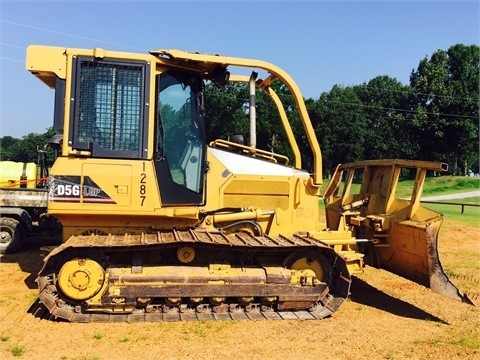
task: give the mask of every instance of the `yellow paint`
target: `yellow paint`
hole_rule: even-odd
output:
[[[64,294],[73,299],[78,300],[86,300],[97,294],[102,287],[105,279],[103,268],[96,261],[89,259],[75,258],[65,263],[60,270],[58,277],[58,285]]]

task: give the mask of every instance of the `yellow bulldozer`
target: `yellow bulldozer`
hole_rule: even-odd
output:
[[[105,321],[165,321],[225,319],[320,319],[331,315],[349,295],[352,274],[362,272],[365,264],[383,268],[430,287],[437,292],[465,302],[472,302],[452,284],[442,270],[437,254],[437,236],[443,216],[420,205],[422,186],[428,170],[445,171],[445,164],[421,161],[381,160],[339,165],[323,196],[326,208],[326,227],[318,220],[322,178],[321,152],[299,88],[286,72],[272,64],[257,60],[170,50],[157,50],[142,54],[108,51],[104,49],[79,49],[31,45],[27,50],[26,69],[55,91],[54,126],[64,137],[49,176],[48,213],[62,222],[64,242],[48,254],[38,276],[39,298],[52,316],[74,322]],[[250,131],[248,145],[235,136],[229,139],[206,139],[205,85],[212,83],[220,87],[233,82],[244,83],[250,91],[249,115]],[[293,154],[291,164],[287,156],[256,147],[255,95],[262,90],[277,107],[279,123],[284,129]],[[313,155],[313,172],[302,170],[301,155],[285,108],[271,84],[278,80],[290,90]],[[417,171],[415,186],[410,199],[396,198],[395,191],[401,170],[406,167]],[[351,193],[352,180],[363,178],[359,193]]]

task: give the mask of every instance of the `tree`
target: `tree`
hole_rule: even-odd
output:
[[[249,105],[249,93],[247,84],[239,83],[231,83],[221,88],[209,83],[205,88],[205,112],[207,140],[212,141],[219,138],[228,140],[234,135],[243,135],[246,145],[250,144]],[[292,152],[276,107],[267,94],[257,89],[256,96],[256,147],[265,150],[284,155],[292,159]],[[290,92],[281,82],[273,82],[272,87],[281,99],[285,110],[291,122],[295,122],[298,117]]]
[[[16,139],[9,136],[5,136],[1,138],[1,161],[8,161],[22,162],[26,163],[31,162],[37,163],[39,159],[39,150],[46,151],[46,159],[47,164],[53,164],[53,150],[47,145],[52,136],[56,134],[56,132],[53,128],[49,128],[45,133],[41,134],[31,133],[25,136],[21,139]]]
[[[3,136],[5,137],[0,138],[0,160],[4,161],[11,160],[18,151],[17,149],[18,147],[18,143],[22,140],[14,138],[11,136]]]
[[[232,135],[240,134],[244,135],[248,133],[248,123],[246,119],[246,114],[244,108],[245,101],[248,101],[248,95],[242,84],[232,83],[220,88],[213,84],[207,84],[205,87],[205,117],[206,137],[208,142],[217,139],[230,139]]]
[[[408,134],[409,133],[405,110],[410,96],[410,87],[402,84],[396,80],[385,75],[374,78],[367,83],[353,87],[354,90],[362,104],[362,111],[365,117],[366,123],[366,137],[364,155],[366,159],[404,158],[408,158],[412,157]]]
[[[311,119],[317,136],[322,147],[323,166],[325,174],[333,172],[337,164],[355,161],[364,159],[365,142],[367,141],[367,122],[362,110],[362,104],[360,100],[352,87],[342,87],[336,84],[329,93],[323,93],[313,106],[309,102],[309,110]]]
[[[427,56],[421,60],[416,71],[412,71],[410,78],[410,84],[412,88],[412,109],[415,111],[411,121],[416,127],[422,140],[419,146],[422,153],[428,160],[444,161],[448,162],[453,173],[459,173],[461,164],[469,168],[478,163],[479,124],[478,120],[479,108],[479,86],[480,81],[479,70],[480,47],[475,45],[467,46],[458,44],[451,47],[446,51],[438,50],[428,60]]]

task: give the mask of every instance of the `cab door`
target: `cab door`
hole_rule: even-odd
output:
[[[156,153],[154,157],[155,169],[163,206],[176,205],[204,205],[205,159],[206,149],[204,123],[202,112],[202,81],[197,75],[170,70],[157,76],[157,110],[156,133]]]

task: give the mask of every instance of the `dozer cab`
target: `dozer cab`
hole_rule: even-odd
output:
[[[332,314],[348,296],[352,274],[363,271],[364,260],[413,279],[445,295],[453,296],[444,286],[455,289],[453,297],[467,302],[466,297],[451,285],[441,269],[436,250],[436,236],[441,216],[418,205],[425,170],[443,165],[418,163],[408,164],[419,169],[418,190],[410,200],[396,200],[392,195],[398,175],[397,163],[367,165],[361,192],[357,195],[338,195],[341,173],[358,165],[340,166],[326,193],[327,229],[319,224],[319,199],[322,180],[321,153],[299,89],[290,76],[281,69],[263,61],[169,50],[158,50],[143,54],[30,45],[27,51],[26,69],[55,91],[54,127],[63,134],[61,152],[50,171],[47,213],[56,217],[63,225],[63,243],[48,255],[38,275],[39,298],[53,317],[77,322],[100,321],[160,321],[220,319],[320,319]],[[250,144],[227,139],[206,139],[204,87],[209,81],[221,87],[229,82],[247,83],[250,90]],[[294,158],[292,165],[286,156],[256,147],[255,91],[264,91],[278,108],[278,118],[286,133]],[[271,85],[273,81],[280,81],[291,91],[313,156],[313,174],[302,169],[300,152],[285,109]],[[358,211],[359,200],[364,208]]]

